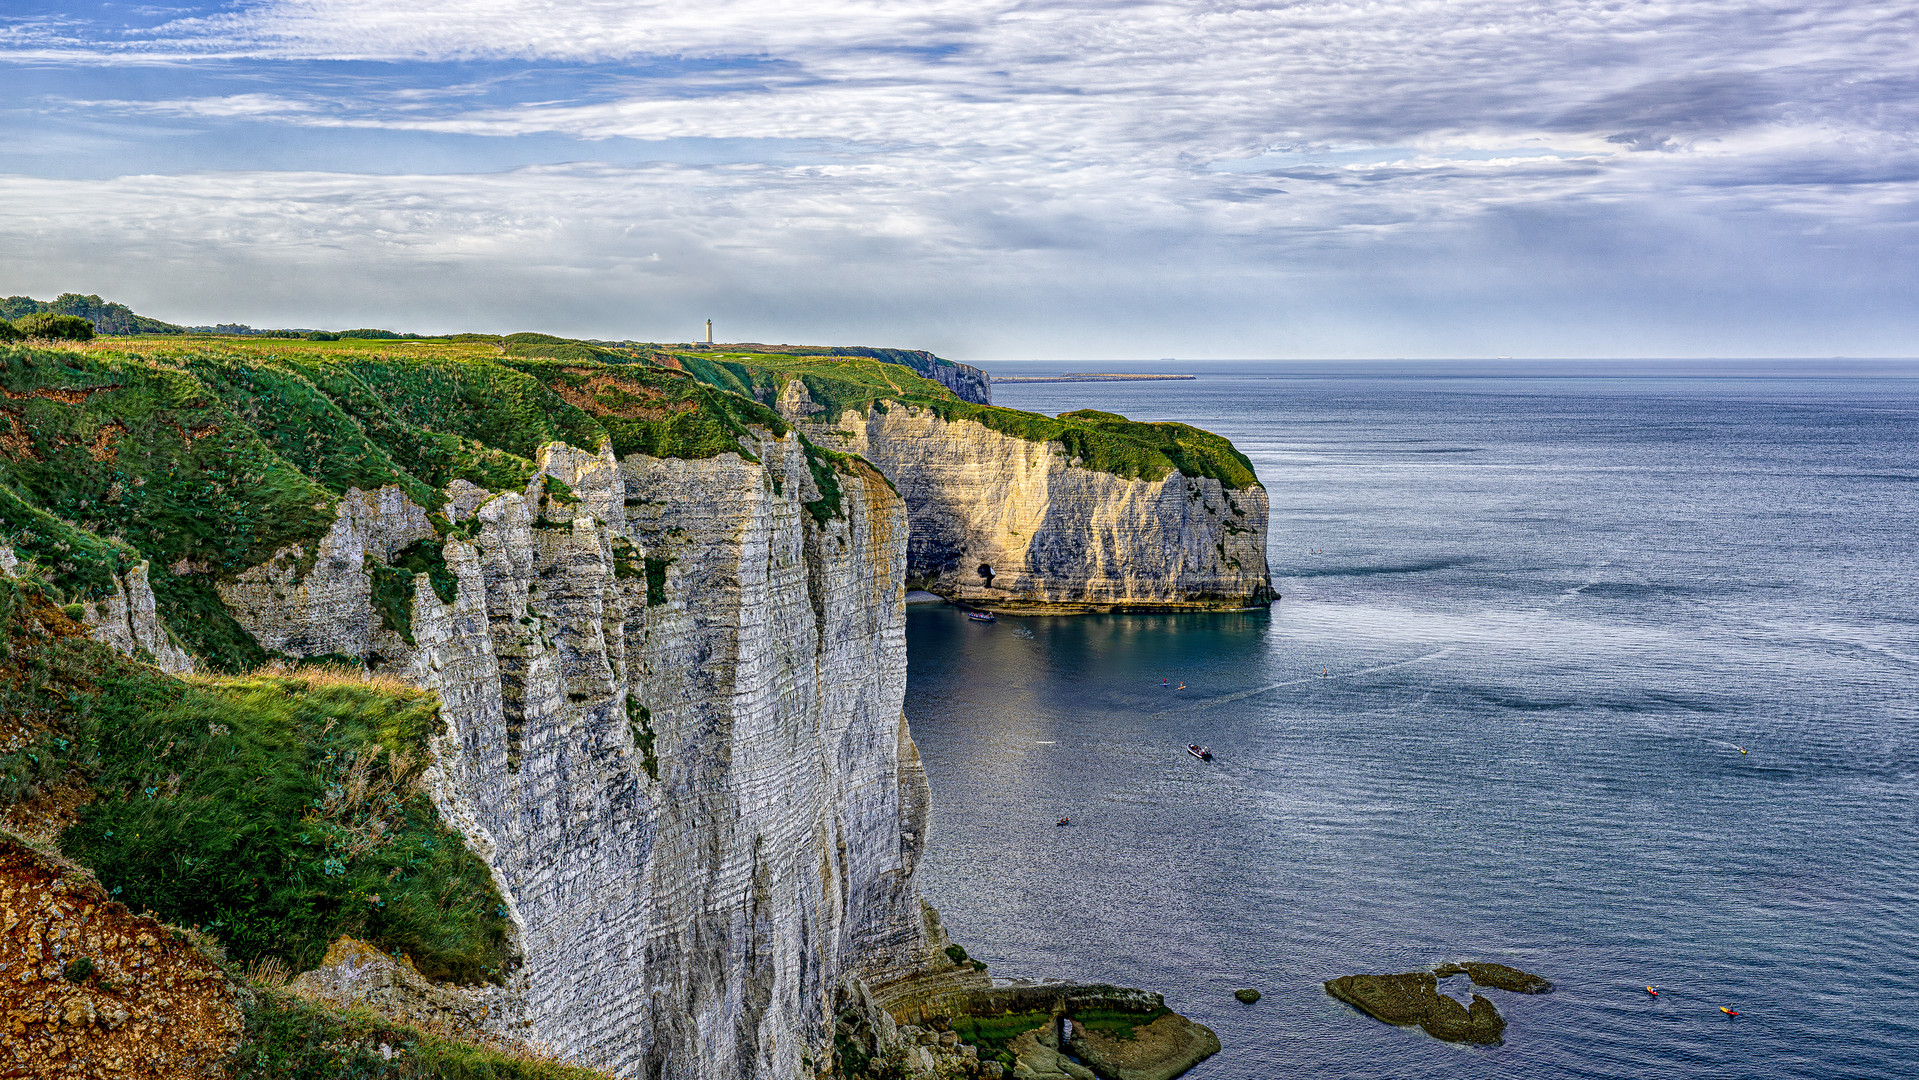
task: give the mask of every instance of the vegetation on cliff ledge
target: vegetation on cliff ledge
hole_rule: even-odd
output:
[[[233,1080],[607,1080],[604,1073],[467,1044],[389,1022],[366,1010],[339,1011],[320,1007],[291,994],[261,987],[246,1011],[246,1037],[228,1066]]]
[[[504,909],[485,866],[439,818],[418,783],[427,759],[425,740],[439,725],[436,701],[425,692],[320,670],[287,671],[242,678],[174,678],[93,642],[37,581],[0,574],[0,746],[0,810],[16,829],[57,836],[61,849],[91,868],[116,900],[215,935],[238,961],[279,960],[296,971],[314,965],[332,939],[347,932],[405,956],[431,978],[468,983],[500,980],[512,963]]]

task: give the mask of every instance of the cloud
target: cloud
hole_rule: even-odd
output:
[[[707,3],[511,0],[267,0],[110,27],[68,18],[0,23],[0,62],[82,73],[112,89],[49,87],[33,111],[120,130],[154,117],[251,140],[264,130],[380,132],[379,160],[408,160],[405,141],[457,138],[578,151],[576,164],[454,176],[225,172],[104,180],[84,189],[88,214],[0,215],[0,241],[31,237],[64,251],[87,246],[61,230],[106,222],[148,259],[213,238],[242,261],[324,268],[338,251],[416,294],[458,305],[487,259],[511,260],[518,294],[610,294],[619,280],[659,297],[750,297],[766,312],[915,312],[937,321],[971,303],[1011,320],[1043,294],[1047,318],[1107,326],[1116,307],[1169,313],[1190,302],[1236,312],[1250,324],[1349,313],[1354,340],[1373,340],[1382,303],[1464,334],[1465,304],[1532,325],[1518,307],[1580,313],[1598,296],[1656,326],[1664,297],[1720,292],[1750,279],[1754,298],[1772,298],[1785,262],[1794,280],[1839,266],[1906,267],[1919,123],[1919,14],[1895,3],[1565,0],[1136,2]],[[747,148],[674,166],[634,166],[633,146]],[[465,283],[444,296],[408,266]],[[1578,332],[1601,336],[1618,318],[1592,314]],[[1627,287],[1657,265],[1660,289]],[[43,170],[45,156],[22,155],[15,169]]]

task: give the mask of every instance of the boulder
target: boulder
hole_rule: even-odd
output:
[[[1260,1000],[1262,996],[1259,990],[1251,988],[1244,988],[1233,991],[1236,999],[1245,1004],[1253,1004]]]
[[[1059,1052],[1057,1036],[1047,1027],[1023,1033],[1008,1044],[1016,1059],[1013,1074],[1017,1080],[1097,1080],[1094,1072]]]
[[[376,947],[345,935],[330,945],[320,967],[299,975],[288,984],[288,991],[307,1000],[336,1008],[366,1007],[393,1022],[410,1025],[447,1036],[475,1040],[485,1038],[488,1006],[480,991],[430,982],[406,960],[393,958]]]

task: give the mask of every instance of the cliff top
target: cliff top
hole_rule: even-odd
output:
[[[864,356],[820,355],[814,352],[755,352],[727,349],[693,351],[663,350],[652,353],[653,362],[676,366],[711,384],[760,400],[774,400],[790,381],[800,381],[815,406],[815,417],[830,424],[849,411],[864,415],[894,403],[929,409],[946,421],[971,420],[997,432],[1036,442],[1058,442],[1084,468],[1136,479],[1159,480],[1172,473],[1216,479],[1229,489],[1252,487],[1259,483],[1249,460],[1225,438],[1185,424],[1139,422],[1108,412],[1081,410],[1054,417],[963,400],[947,387],[893,362]]]
[[[334,506],[346,492],[396,485],[417,503],[437,512],[448,484],[460,479],[490,491],[523,490],[535,475],[540,447],[559,441],[591,452],[608,443],[616,453],[699,459],[729,452],[751,458],[760,435],[785,436],[790,426],[771,408],[636,355],[526,336],[521,339],[450,339],[423,343],[352,339],[329,342],[191,336],[102,340],[60,348],[0,346],[0,537],[74,601],[96,601],[117,592],[116,579],[145,560],[163,618],[192,653],[223,669],[247,669],[268,658],[226,612],[214,586],[292,546],[310,546],[332,525]],[[849,457],[808,447],[821,498],[808,508],[822,517],[838,513],[836,473],[861,467]],[[456,530],[437,513],[433,525],[447,536]]]
[[[850,357],[808,348],[786,352],[689,349],[579,341],[538,334],[318,341],[194,334],[102,339],[60,347],[0,346],[0,537],[75,601],[97,601],[117,592],[117,580],[144,561],[162,619],[188,651],[217,669],[246,670],[269,658],[225,610],[215,586],[293,546],[313,551],[345,493],[397,485],[413,502],[436,512],[456,479],[493,492],[523,490],[536,474],[540,448],[552,443],[664,458],[754,457],[757,437],[788,435],[789,424],[772,406],[794,381],[803,385],[821,421],[904,406],[1033,441],[1057,443],[1080,466],[1129,478],[1212,477],[1231,490],[1258,485],[1250,463],[1226,439],[1180,423],[1139,423],[1111,413],[1081,411],[1050,417],[968,401],[882,350]],[[809,444],[804,447],[820,497],[806,506],[821,521],[839,514],[839,476],[871,466]],[[431,520],[444,539],[458,529],[437,511]]]

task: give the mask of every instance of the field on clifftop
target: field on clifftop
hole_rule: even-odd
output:
[[[1146,424],[1091,410],[1055,418],[968,402],[904,366],[871,358],[611,346],[523,333],[502,338],[312,341],[206,336],[101,339],[58,347],[0,347],[0,542],[33,564],[49,587],[69,602],[97,604],[129,569],[145,561],[163,625],[203,668],[241,673],[273,658],[223,609],[217,585],[284,552],[307,553],[332,524],[334,504],[348,491],[394,485],[431,512],[445,504],[445,486],[460,480],[489,491],[522,490],[534,474],[537,449],[549,443],[666,458],[705,458],[728,452],[750,456],[753,431],[784,435],[790,425],[770,406],[797,380],[822,414],[918,406],[1033,441],[1057,442],[1084,468],[1153,480],[1177,472],[1217,478],[1229,489],[1257,483],[1248,462],[1226,440],[1183,424]],[[806,444],[822,499],[808,507],[823,519],[838,513],[836,473],[852,466],[843,455]],[[443,539],[455,526],[434,514]]]

